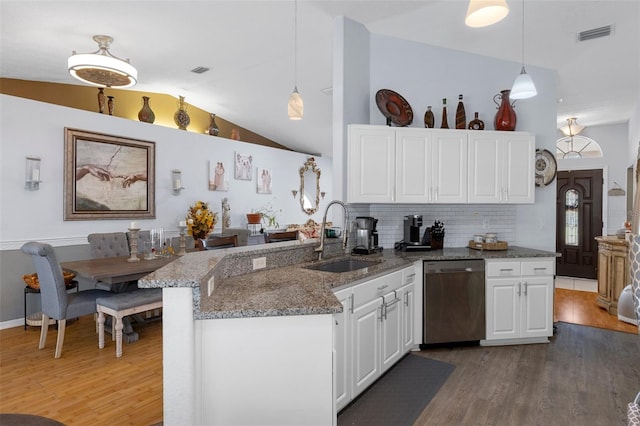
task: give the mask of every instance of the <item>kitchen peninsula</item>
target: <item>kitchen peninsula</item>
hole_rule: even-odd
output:
[[[367,256],[370,266],[349,272],[331,273],[308,269],[312,265],[318,265],[315,240],[189,253],[140,280],[139,287],[163,289],[164,424],[332,424],[336,418],[336,405],[334,399],[334,318],[344,310],[334,291],[402,272],[402,277],[419,277],[419,271],[410,272],[425,259],[462,259],[555,257],[554,253],[512,247],[506,252],[482,252],[464,248],[439,250],[417,254],[394,253],[391,249],[379,255]],[[341,254],[340,243],[331,241],[326,248],[327,260],[321,262],[332,263]],[[265,257],[267,268],[254,271],[254,260]],[[422,314],[419,309],[408,311],[417,316]],[[413,300],[421,300],[417,293]],[[415,348],[420,340],[413,340]],[[414,335],[420,332],[414,327]]]

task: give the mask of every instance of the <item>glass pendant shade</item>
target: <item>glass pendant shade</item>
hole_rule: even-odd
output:
[[[515,80],[511,90],[510,97],[512,99],[525,99],[533,97],[537,95],[537,91],[532,79],[530,75],[526,73],[524,65],[521,72]]]
[[[574,136],[580,134],[585,128],[585,126],[580,125],[576,122],[577,118],[576,117],[572,117],[567,119],[568,125],[564,126],[559,129],[565,136]]]
[[[465,25],[475,28],[488,26],[497,23],[508,15],[509,9],[506,0],[470,0],[465,20]]]
[[[99,46],[98,51],[92,53],[80,54],[73,53],[68,59],[68,71],[74,78],[91,85],[102,87],[110,87],[125,88],[134,86],[137,82],[137,70],[126,60],[119,59],[111,54],[108,49],[113,40],[110,36],[96,35],[92,39],[97,42]]]
[[[288,105],[288,115],[289,119],[294,120],[300,120],[303,118],[304,108],[303,101],[298,91],[297,87],[296,85],[293,91],[289,98]]]

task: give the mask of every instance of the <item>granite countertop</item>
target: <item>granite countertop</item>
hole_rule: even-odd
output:
[[[237,274],[237,270],[242,269],[235,257],[248,259],[263,255],[278,254],[278,248],[271,244],[269,248],[240,248],[190,253],[139,280],[139,288],[193,287],[194,291],[194,319],[208,319],[329,314],[341,312],[342,306],[331,291],[338,287],[350,285],[401,269],[421,260],[487,259],[537,257],[555,257],[556,253],[514,246],[504,251],[484,251],[466,248],[445,248],[441,250],[409,252],[402,252],[386,249],[383,253],[364,256],[341,256],[320,261],[286,261],[282,266],[245,273]],[[376,262],[371,266],[351,272],[335,273],[306,269],[307,266],[332,262],[346,258],[356,258]],[[207,282],[214,277],[214,289],[210,296],[206,293]],[[235,270],[235,274],[228,271]]]

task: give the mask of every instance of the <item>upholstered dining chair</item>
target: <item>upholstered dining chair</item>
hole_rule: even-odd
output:
[[[130,255],[129,243],[126,232],[113,232],[111,233],[97,233],[89,234],[87,238],[90,245],[91,257],[96,258],[126,256]],[[132,290],[137,288],[137,281],[114,284],[109,284],[98,281],[95,288],[116,292],[122,292]]]
[[[298,231],[296,230],[294,231],[270,232],[264,232],[265,243],[272,243],[284,241],[290,241],[298,239]]]
[[[97,297],[110,297],[111,292],[95,289],[85,290],[68,294],[63,277],[62,270],[52,246],[48,244],[36,242],[28,242],[21,247],[22,252],[31,255],[38,277],[40,285],[42,312],[42,324],[39,345],[39,349],[44,349],[48,330],[49,318],[56,320],[58,325],[57,340],[55,352],[55,358],[60,358],[63,344],[67,319],[97,313],[96,301]]]

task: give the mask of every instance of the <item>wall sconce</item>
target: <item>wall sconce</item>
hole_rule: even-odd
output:
[[[626,195],[626,191],[616,182],[614,181],[612,188],[608,190],[608,195],[611,196],[622,196]]]
[[[296,198],[298,192],[297,190],[293,190],[291,191],[294,199]]]
[[[326,194],[327,193],[323,191],[321,192],[320,192],[322,199],[324,199]]]
[[[28,156],[26,159],[26,168],[25,185],[25,189],[32,190],[38,190],[40,181],[41,159],[38,157]]]
[[[172,186],[173,194],[175,195],[179,195],[181,190],[185,188],[183,186],[182,188],[181,179],[181,171],[176,169],[175,169],[173,170],[172,171]]]

